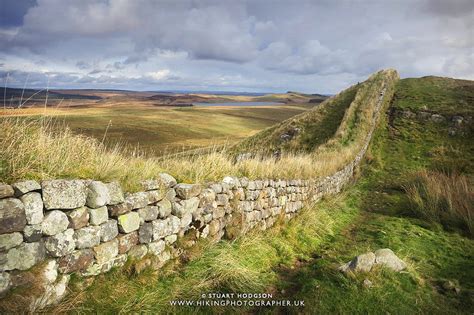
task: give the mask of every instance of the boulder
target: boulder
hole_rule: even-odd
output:
[[[55,235],[64,231],[68,228],[69,222],[68,218],[64,212],[58,210],[54,210],[48,212],[45,216],[43,221],[41,224],[43,234],[50,236]]]
[[[101,239],[101,237],[100,233],[101,229],[99,226],[88,226],[77,230],[74,233],[74,239],[76,244],[76,248],[79,249],[91,248],[99,244]]]
[[[27,223],[24,205],[19,199],[13,198],[5,198],[0,200],[0,234],[15,232],[22,232]]]
[[[44,206],[47,210],[54,209],[73,209],[81,207],[85,205],[87,196],[86,182],[82,180],[49,180],[41,182]]]
[[[34,243],[24,243],[17,247],[9,250],[6,256],[6,265],[0,267],[0,271],[17,270],[26,270],[32,267],[36,264],[44,259],[45,255],[45,251],[44,244],[40,242],[36,242]]]
[[[90,249],[83,249],[81,250],[77,250],[65,256],[61,257],[58,261],[58,268],[59,272],[64,273],[69,273],[86,270],[94,261],[94,252]]]
[[[41,224],[37,224],[35,225],[26,225],[23,231],[24,238],[26,242],[37,242],[41,240],[43,234],[42,230],[42,226]]]
[[[128,252],[134,245],[138,244],[138,234],[136,231],[127,234],[123,234],[118,236],[118,248],[119,254],[123,254]]]
[[[145,223],[141,225],[138,232],[139,238],[139,242],[143,244],[145,244],[149,243],[153,241],[153,223],[149,222],[145,222]]]
[[[199,200],[200,198],[200,201],[199,206],[202,207],[210,204],[214,202],[216,198],[216,194],[213,189],[207,188],[202,191]]]
[[[12,186],[4,183],[0,183],[0,199],[6,198],[9,197],[13,197],[14,195],[14,190]]]
[[[24,181],[13,184],[12,186],[14,190],[15,194],[16,197],[21,196],[29,192],[41,190],[41,186],[37,181],[31,180],[26,180],[28,181]]]
[[[0,251],[5,251],[10,249],[19,245],[23,242],[23,236],[22,234],[18,232],[13,232],[15,233],[4,234],[0,235]]]
[[[42,222],[44,216],[43,213],[43,203],[42,198],[40,193],[34,192],[23,194],[20,198],[24,205],[26,218],[28,224],[38,224]]]
[[[67,216],[69,220],[69,228],[72,228],[76,230],[81,228],[87,226],[89,222],[89,212],[87,207],[81,207],[76,209],[75,209],[66,213]]]
[[[371,252],[367,252],[369,253],[362,254],[354,258],[354,259],[347,263],[339,267],[339,270],[343,272],[350,272],[348,271],[357,272],[370,272],[372,268],[375,263],[375,254]]]
[[[124,202],[124,196],[121,188],[119,183],[115,182],[113,182],[105,184],[108,190],[110,199],[109,200],[109,205],[115,205]]]
[[[394,271],[398,272],[403,270],[407,267],[406,263],[396,256],[392,250],[387,248],[383,249],[380,249],[376,251],[375,252],[375,264],[380,265],[382,265]]]
[[[88,209],[89,213],[89,220],[90,224],[95,225],[100,225],[103,223],[107,222],[108,218],[108,210],[106,206],[105,206],[95,209]]]
[[[76,245],[73,235],[74,235],[74,229],[68,229],[63,232],[45,238],[45,247],[49,255],[56,257],[60,257],[66,255],[70,253],[75,249]]]
[[[176,179],[172,176],[168,174],[164,173],[161,173],[157,176],[159,176],[159,179],[164,186],[168,188],[170,188],[174,187],[177,183]]]
[[[111,219],[100,225],[100,238],[102,242],[106,242],[111,240],[115,238],[118,234],[118,225],[116,220],[112,219]]]
[[[186,184],[182,183],[175,186],[175,190],[178,196],[182,199],[189,199],[193,197],[195,197],[199,195],[201,191],[201,186],[197,184]]]
[[[118,241],[117,239],[98,245],[93,248],[94,254],[98,265],[99,264],[100,265],[108,262],[114,258],[118,255]]]
[[[170,201],[166,199],[164,199],[157,203],[157,205],[159,213],[159,218],[164,219],[168,217],[171,214],[172,210],[172,205]]]
[[[102,207],[106,205],[110,202],[110,196],[109,191],[106,185],[99,181],[92,181],[87,188],[87,194],[86,205],[91,208],[97,208]]]
[[[152,221],[158,218],[159,211],[159,207],[157,206],[146,206],[146,207],[138,209],[138,211],[137,211],[140,217],[141,221],[141,222],[145,222]]]
[[[140,225],[140,218],[137,212],[129,212],[129,213],[122,215],[121,214],[118,218],[119,228],[122,233],[129,233],[138,230]]]

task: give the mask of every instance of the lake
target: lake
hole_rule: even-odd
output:
[[[199,106],[265,106],[278,105],[282,105],[286,103],[276,102],[267,102],[261,101],[259,102],[230,102],[210,103],[196,102],[192,105]]]

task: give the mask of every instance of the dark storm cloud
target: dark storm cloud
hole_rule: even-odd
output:
[[[83,84],[120,85],[130,83],[129,88],[150,88],[163,83],[184,86],[208,86],[298,89],[308,91],[334,92],[348,84],[362,79],[370,73],[381,68],[394,67],[400,70],[402,76],[417,76],[430,74],[474,78],[474,65],[473,2],[469,0],[440,0],[354,1],[268,0],[253,1],[183,0],[175,1],[133,0],[40,0],[35,1],[4,1],[8,14],[3,13],[0,25],[0,57],[8,70],[29,70],[38,73],[66,73],[65,81],[79,87]],[[35,64],[36,60],[47,60],[42,65]]]

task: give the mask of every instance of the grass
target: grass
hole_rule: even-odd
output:
[[[420,171],[414,177],[413,182],[406,186],[405,189],[412,206],[411,208],[415,214],[427,221],[441,224],[447,228],[457,228],[466,231],[469,235],[474,236],[474,191],[468,177],[466,176],[454,174],[445,174],[436,172]]]
[[[419,79],[413,78],[406,79],[399,81],[397,89],[398,92],[395,98],[395,101],[398,108],[410,109],[416,111],[423,110],[432,111],[449,114],[473,114],[472,104],[474,103],[474,81],[462,80],[430,76]]]
[[[390,119],[383,114],[381,126],[375,133],[359,182],[344,193],[303,209],[301,214],[285,225],[280,224],[265,232],[255,232],[232,242],[224,241],[217,244],[202,243],[186,255],[192,262],[185,264],[169,265],[157,273],[149,269],[140,274],[115,270],[98,278],[92,286],[84,290],[77,288],[58,306],[47,311],[64,311],[76,313],[120,313],[137,312],[170,313],[177,312],[192,313],[255,312],[280,313],[362,313],[366,314],[397,313],[471,314],[474,310],[474,241],[460,233],[440,229],[412,214],[409,198],[402,188],[412,179],[413,172],[447,170],[472,177],[472,161],[469,156],[473,145],[469,134],[450,137],[444,124],[423,123],[403,118]],[[305,309],[199,308],[171,308],[168,301],[176,299],[198,299],[201,294],[211,292],[236,292],[273,293],[275,299],[305,300]],[[337,267],[361,253],[388,247],[409,264],[406,272],[395,273],[379,268],[373,272],[348,277],[337,271]],[[445,285],[449,281],[460,289],[459,294]],[[373,283],[373,288],[365,288],[363,282],[366,278]],[[456,163],[457,168],[451,163],[452,159],[464,163]],[[397,89],[398,96],[406,91]],[[397,106],[398,98],[391,106]]]
[[[155,107],[132,102],[108,106],[68,107],[64,104],[58,108],[26,108],[19,110],[7,110],[0,112],[0,116],[41,117],[52,117],[58,122],[59,126],[68,126],[73,133],[89,136],[100,141],[105,138],[105,144],[112,147],[118,144],[130,147],[138,148],[149,156],[158,156],[174,152],[226,143],[233,143],[251,135],[263,129],[306,110],[309,105],[287,106],[251,107],[195,107],[191,108]]]
[[[244,176],[251,178],[313,178],[332,174],[351,161],[362,148],[368,132],[372,126],[376,101],[383,85],[387,86],[382,108],[387,106],[393,92],[394,83],[399,78],[395,71],[389,70],[376,73],[360,85],[333,138],[316,148],[310,153],[284,152],[279,160],[266,156],[258,156],[252,159],[235,162],[231,154],[236,152],[233,148],[215,147],[206,154],[197,153],[192,155],[179,156],[173,155],[160,158],[146,158],[138,151],[130,150],[122,151],[117,145],[111,148],[97,139],[75,134],[68,128],[58,128],[55,124],[43,123],[44,120],[30,121],[20,117],[8,117],[1,120],[0,127],[4,131],[0,136],[0,177],[7,182],[29,178],[39,179],[64,177],[69,178],[92,178],[106,181],[119,180],[127,190],[134,190],[143,178],[152,178],[162,171],[168,172],[185,182],[203,182],[220,180],[227,175]],[[337,96],[327,102],[335,102],[343,96]],[[348,120],[354,120],[353,124],[347,124]]]

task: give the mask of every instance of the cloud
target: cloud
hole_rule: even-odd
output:
[[[415,2],[408,0],[375,2],[329,1],[298,0],[294,2],[280,1],[253,1],[183,0],[177,1],[127,0],[61,0],[7,1],[6,7],[12,18],[6,18],[4,12],[0,21],[0,56],[4,65],[1,70],[19,73],[28,70],[41,78],[41,73],[62,73],[66,82],[63,86],[85,87],[93,85],[119,87],[152,88],[156,85],[171,87],[229,87],[239,89],[300,90],[310,92],[334,93],[345,84],[355,83],[379,68],[394,67],[400,70],[402,76],[443,75],[474,79],[473,50],[474,45],[473,4],[468,0],[422,0]]]

